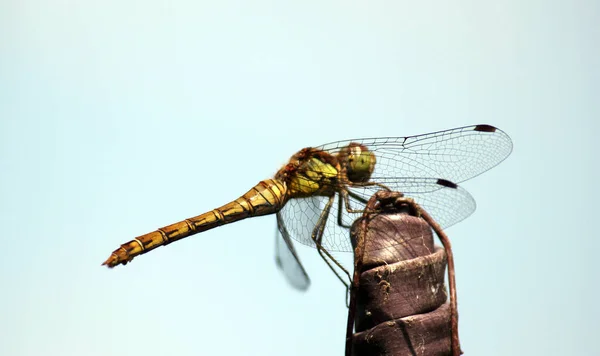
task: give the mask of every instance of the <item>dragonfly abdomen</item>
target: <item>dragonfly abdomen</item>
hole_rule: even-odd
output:
[[[250,217],[274,213],[280,210],[284,205],[287,191],[286,186],[280,179],[269,179],[260,182],[241,197],[223,206],[197,216],[160,228],[155,231],[142,235],[122,245],[116,250],[111,255],[103,264],[109,267],[114,267],[120,264],[126,264],[136,256],[143,254],[157,247],[171,243],[197,233],[201,232],[229,223],[241,220]]]

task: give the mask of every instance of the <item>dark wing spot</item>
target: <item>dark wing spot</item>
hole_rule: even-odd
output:
[[[448,180],[442,179],[438,179],[436,183],[439,185],[450,188],[455,189],[459,188],[458,187],[458,185]]]
[[[484,124],[480,125],[477,125],[474,129],[474,131],[485,132],[494,132],[498,129],[495,127],[490,125]]]

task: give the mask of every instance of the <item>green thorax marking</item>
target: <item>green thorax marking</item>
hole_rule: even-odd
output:
[[[306,197],[318,195],[325,196],[332,195],[335,191],[340,167],[335,157],[323,151],[313,148],[305,148],[297,153],[290,159],[289,163],[278,172],[276,177],[286,182],[288,190],[288,197]]]

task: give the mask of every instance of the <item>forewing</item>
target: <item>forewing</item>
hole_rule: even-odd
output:
[[[335,153],[352,142],[363,144],[375,153],[377,162],[370,180],[379,182],[382,178],[399,177],[440,177],[454,182],[459,183],[474,177],[488,170],[503,161],[512,152],[512,142],[509,136],[501,130],[489,125],[475,125],[413,136],[358,139],[334,142],[317,147],[331,153]]]
[[[278,266],[282,271],[290,284],[297,289],[304,291],[310,286],[310,280],[300,261],[297,253],[294,247],[284,222],[279,213],[277,213],[276,250],[276,262]]]

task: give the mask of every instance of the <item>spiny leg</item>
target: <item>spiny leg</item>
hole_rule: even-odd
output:
[[[348,189],[343,187],[339,192],[338,213],[338,225],[346,228],[350,228],[350,225],[345,225],[342,220],[342,201],[344,202],[347,213],[363,213],[365,209],[353,209],[350,205],[350,201],[349,197],[351,197],[363,204],[366,207],[368,200],[354,192]],[[353,187],[378,186],[387,191],[392,191],[388,187],[382,184],[375,182],[355,183],[349,182],[345,185]]]
[[[342,217],[342,199],[344,202],[345,208],[348,213],[361,214],[366,210],[362,209],[353,209],[350,205],[350,201],[349,197],[351,197],[363,204],[366,207],[368,200],[349,189],[344,188],[339,191],[339,196],[340,200],[338,204],[338,225],[346,228],[350,228],[351,226],[343,224]],[[388,188],[381,184],[374,182],[369,182],[365,183],[352,183],[348,186],[374,186],[374,185],[385,188],[388,191],[392,191]]]
[[[349,287],[349,283],[345,281],[331,263],[332,262],[344,272],[347,276],[349,281],[353,280],[352,279],[349,273],[321,244],[324,231],[327,221],[327,219],[335,198],[335,195],[332,195],[329,199],[319,218],[311,236],[321,257],[327,264],[337,277],[345,286],[347,288]]]
[[[343,190],[339,192],[338,197],[338,204],[337,221],[338,225],[345,228],[350,228],[350,226],[349,225],[345,225],[342,220],[343,214],[343,206],[344,202],[347,198],[347,194],[346,196]]]
[[[348,194],[362,203],[366,205],[368,201],[362,197],[350,191],[343,189],[338,194],[338,203],[337,222],[339,226],[350,229],[352,227],[349,225],[345,225],[342,220],[343,216],[343,211],[344,201],[348,201]],[[348,308],[350,308],[351,298],[351,287],[347,287],[346,300],[346,304]],[[356,269],[355,272],[356,274]]]
[[[367,204],[367,199],[366,199],[351,191],[346,189],[341,189],[338,194],[338,213],[337,215],[338,225],[345,228],[351,228],[351,225],[345,225],[342,219],[343,217],[343,212],[344,204],[346,207],[346,211],[349,213],[363,213],[364,209],[351,209],[348,195],[365,205]]]
[[[361,202],[366,206],[368,200],[364,198],[352,191],[346,188],[340,189],[340,194],[343,198],[345,202],[346,209],[348,213],[363,213],[364,209],[351,209],[350,203],[349,196]],[[377,186],[387,191],[391,191],[391,189],[383,184],[375,182],[368,182],[358,183],[348,182],[346,185],[349,187],[360,187]]]

